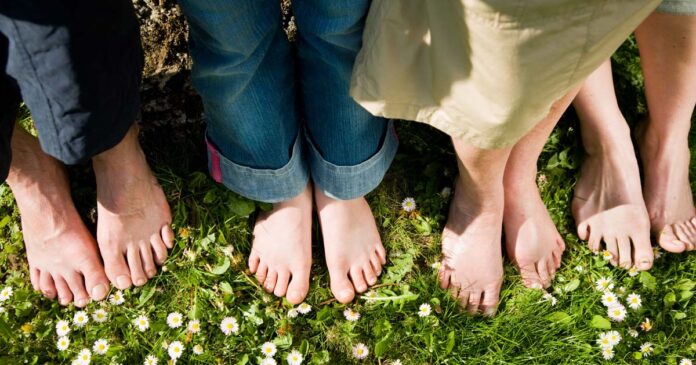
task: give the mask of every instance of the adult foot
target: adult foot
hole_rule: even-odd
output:
[[[648,214],[641,195],[639,170],[630,137],[626,129],[623,135],[601,150],[594,151],[590,149],[583,163],[579,179],[576,185],[572,205],[572,212],[577,225],[578,235],[582,240],[586,240],[591,251],[598,252],[603,242],[608,252],[612,255],[610,262],[623,268],[628,269],[634,266],[640,270],[647,270],[652,267],[653,253],[650,241],[650,234]]]
[[[41,150],[35,138],[18,129],[13,136],[13,162],[7,181],[13,192],[21,214],[22,230],[26,248],[32,286],[50,299],[58,298],[59,304],[66,305],[73,301],[77,307],[83,307],[91,300],[103,300],[108,292],[109,285],[97,251],[96,243],[77,213],[70,195],[69,183],[62,164],[45,154]]]
[[[687,139],[682,136],[675,138],[661,138],[642,127],[638,130],[639,150],[644,169],[643,195],[647,208],[652,232],[657,239],[660,246],[668,251],[677,253],[696,249],[696,216],[689,179],[689,172],[690,152]]]
[[[441,288],[450,290],[471,315],[475,314],[479,311],[488,316],[494,315],[496,310],[503,278],[502,253],[501,243],[503,212],[503,190],[501,185],[499,196],[491,199],[481,199],[467,195],[467,190],[458,179],[453,201],[451,202],[448,220],[442,235],[442,246],[443,258],[439,278]]]
[[[557,230],[540,196],[536,184],[510,183],[505,183],[505,203],[503,223],[505,232],[506,251],[510,259],[518,268],[525,286],[529,288],[546,288],[550,286],[557,270],[560,266],[562,255],[566,245]]]
[[[386,252],[384,248],[371,210],[367,202],[363,197],[350,200],[339,200],[328,197],[318,189],[315,189],[315,200],[321,225],[325,251],[325,255],[330,277],[330,287],[336,299],[342,303],[347,303],[353,300],[355,293],[362,293],[377,282],[377,277],[381,274],[382,266],[386,264]]]
[[[263,286],[266,291],[274,293],[278,297],[285,297],[293,304],[300,304],[308,294],[311,265],[312,188],[309,184],[301,194],[290,200],[274,204],[271,211],[262,213],[256,222],[252,247],[248,262],[251,273],[256,275],[258,280]]]
[[[138,141],[137,128],[133,127],[119,144],[111,149],[92,158],[97,184],[97,240],[104,263],[106,273],[110,281],[119,289],[125,289],[133,285],[142,286],[157,273],[156,264],[162,265],[168,256],[167,249],[172,247],[174,239],[171,227],[171,216],[169,206],[162,190],[150,169]]]

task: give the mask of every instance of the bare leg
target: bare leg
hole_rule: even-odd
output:
[[[257,220],[254,230],[254,239],[252,249],[249,258],[250,271],[254,274],[267,292],[272,293],[279,297],[286,296],[287,300],[295,305],[302,302],[308,293],[311,264],[311,233],[313,201],[311,185],[308,185],[302,193],[296,197],[284,202],[274,204],[271,211],[262,214]]]
[[[65,306],[74,300],[76,306],[83,307],[92,299],[101,300],[107,295],[109,284],[99,258],[96,243],[77,213],[70,194],[69,183],[62,164],[42,151],[36,139],[17,126],[12,139],[12,148],[13,158],[7,182],[12,190],[20,210],[23,234],[26,247],[32,286],[52,300],[57,295],[60,303]]]
[[[572,208],[580,239],[588,241],[589,249],[597,253],[603,241],[607,250],[612,254],[611,263],[627,269],[634,266],[641,270],[650,269],[653,261],[648,214],[642,198],[638,165],[630,135],[630,131],[619,108],[614,91],[610,61],[608,60],[587,79],[575,100],[574,105],[580,119],[583,145],[587,154],[583,163],[580,176],[576,185]]]
[[[165,197],[150,169],[139,145],[137,127],[134,126],[117,146],[92,158],[97,184],[97,207],[98,213],[97,240],[104,263],[107,276],[116,287],[124,289],[133,284],[141,287],[158,272],[155,263],[162,265],[167,256],[167,249],[172,247],[174,238],[171,228],[171,217],[169,207]]]
[[[519,270],[526,287],[549,287],[560,264],[565,245],[552,220],[541,198],[536,184],[537,160],[551,132],[577,91],[577,89],[563,98],[554,105],[548,116],[521,140],[513,148],[505,168],[504,181],[505,197],[504,224],[507,254]]]
[[[639,150],[644,168],[643,193],[650,219],[652,231],[658,238],[659,244],[668,251],[677,252],[696,249],[696,217],[688,173],[690,158],[688,139],[692,113],[696,102],[696,16],[680,16],[652,13],[635,32],[639,44],[642,64],[645,77],[646,95],[650,114],[639,133]]]

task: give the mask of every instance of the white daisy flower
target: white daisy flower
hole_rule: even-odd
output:
[[[227,336],[231,334],[236,334],[239,330],[239,326],[237,320],[233,317],[225,317],[221,322],[220,327],[223,333]]]
[[[551,306],[555,306],[557,303],[558,302],[556,297],[554,297],[551,293],[545,292],[542,296],[543,300],[545,301],[549,301],[551,302]]]
[[[346,319],[347,320],[353,322],[359,320],[360,316],[361,317],[360,313],[352,310],[353,309],[347,308],[343,311],[343,314]]]
[[[627,331],[630,336],[634,338],[637,338],[639,334],[637,330],[633,329],[630,329]]]
[[[612,347],[602,348],[602,353],[603,357],[605,360],[609,360],[613,358],[614,356],[614,352]]]
[[[93,320],[98,323],[102,323],[106,321],[108,317],[108,313],[103,309],[97,309],[92,315]]]
[[[598,291],[609,291],[611,290],[615,287],[611,278],[603,277],[602,277],[595,282],[596,286],[595,286]]]
[[[447,198],[451,195],[452,189],[449,187],[445,187],[441,190],[440,194],[443,198]]]
[[[645,320],[640,324],[640,328],[644,331],[646,332],[650,331],[653,327],[651,320],[649,318],[645,318]]]
[[[617,322],[622,322],[625,318],[626,314],[626,310],[624,306],[622,305],[617,305],[608,309],[608,314],[609,318]]]
[[[596,342],[602,348],[609,348],[613,347],[609,338],[609,337],[608,333],[604,332],[603,334],[602,332]]]
[[[288,355],[286,359],[289,365],[298,365],[302,364],[303,360],[303,356],[300,352],[296,350],[292,350]]]
[[[275,359],[268,357],[266,358],[265,358],[259,362],[259,365],[277,365],[277,363]]]
[[[631,308],[635,310],[639,309],[642,304],[641,296],[635,293],[632,293],[627,296],[627,305]]]
[[[584,267],[581,265],[577,265],[575,268],[576,271],[578,272],[582,272],[584,271]]]
[[[181,313],[177,312],[173,312],[168,314],[166,321],[168,326],[173,329],[176,328],[180,327],[182,325],[183,321]]]
[[[190,320],[187,327],[188,331],[194,334],[196,334],[200,332],[201,330],[200,320]]]
[[[312,309],[311,305],[310,305],[306,303],[301,303],[297,308],[297,309],[300,314],[308,314]]]
[[[234,247],[231,245],[227,245],[229,246],[226,246],[221,249],[224,255],[229,256],[227,257],[232,257],[234,252]]]
[[[642,357],[647,357],[651,355],[654,350],[653,346],[650,342],[646,342],[640,346],[640,353],[644,356]]]
[[[7,286],[0,290],[0,302],[2,302],[6,301],[10,299],[13,293],[13,289],[11,286]]]
[[[277,350],[277,348],[275,344],[271,342],[265,342],[261,347],[261,351],[264,356],[267,357],[272,357],[276,354]]]
[[[359,343],[353,347],[352,352],[353,356],[357,359],[361,360],[365,358],[369,355],[369,351],[368,347],[364,344],[363,343]]]
[[[70,343],[70,341],[68,337],[66,336],[61,336],[58,340],[56,345],[58,350],[60,351],[64,351],[65,350],[69,347]]]
[[[183,344],[179,341],[173,341],[168,347],[168,353],[171,359],[175,360],[181,357],[182,354],[184,350],[184,348]]]
[[[371,290],[364,294],[364,298],[365,298],[367,302],[371,302],[372,300],[378,296],[376,291]]]
[[[684,358],[679,362],[679,365],[693,365],[693,363],[690,359]]]
[[[78,354],[76,360],[82,364],[89,364],[91,360],[91,354],[90,350],[85,348],[86,349],[82,349]]]
[[[637,267],[636,266],[632,266],[628,271],[628,273],[630,277],[634,277],[638,275],[639,273],[639,271]]]
[[[2,306],[0,306],[0,314],[5,313],[6,311],[6,309]]]
[[[290,318],[296,318],[299,314],[298,310],[294,308],[293,308],[288,311],[287,316]]]
[[[607,261],[611,260],[613,256],[609,251],[605,250],[601,252],[602,258],[606,261]]]
[[[202,346],[203,345],[197,344],[192,348],[193,353],[197,355],[199,355],[203,354],[204,350]]]
[[[157,358],[153,355],[148,355],[145,360],[144,363],[144,365],[157,365],[158,363],[158,362]]]
[[[423,317],[429,316],[431,313],[431,307],[428,303],[424,303],[419,306],[418,315],[418,316]]]
[[[120,305],[124,303],[125,301],[122,291],[119,290],[114,293],[110,295],[109,300],[111,304],[116,305]]]
[[[71,329],[67,320],[61,320],[56,323],[56,334],[59,336],[66,336],[69,332],[70,334]]]
[[[73,319],[73,323],[79,328],[84,327],[89,320],[89,318],[85,311],[79,311],[77,312],[76,312]]]
[[[612,347],[617,345],[618,344],[619,344],[622,339],[621,335],[616,331],[609,331],[608,333],[607,331],[607,336],[610,342],[610,344]]]
[[[411,197],[407,197],[402,201],[401,205],[402,209],[406,212],[411,212],[415,210],[416,208],[416,204],[415,199]]]
[[[658,247],[653,247],[654,258],[657,259],[661,257],[663,253],[663,251]]]
[[[149,320],[145,315],[141,315],[134,319],[133,324],[140,332],[142,332],[146,331],[149,327]]]
[[[606,291],[602,296],[602,304],[608,308],[610,308],[617,305],[621,305],[616,295],[610,291]]]
[[[392,361],[388,364],[391,365],[403,365],[400,359],[397,359]]]
[[[94,343],[93,347],[93,351],[96,353],[100,355],[104,355],[108,350],[109,346],[108,342],[104,339],[99,339]]]

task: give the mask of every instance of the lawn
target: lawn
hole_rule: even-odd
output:
[[[181,346],[179,363],[208,364],[259,364],[265,357],[261,346],[267,342],[275,344],[277,364],[286,364],[289,353],[300,354],[306,364],[407,364],[591,364],[605,362],[598,340],[603,332],[616,331],[623,338],[614,348],[612,363],[677,364],[685,358],[696,359],[696,254],[673,255],[657,250],[659,256],[652,271],[638,274],[611,267],[601,255],[593,255],[576,236],[569,206],[582,153],[576,118],[571,108],[553,133],[539,162],[539,183],[544,200],[568,247],[561,268],[549,293],[524,288],[514,267],[506,262],[499,314],[495,318],[468,317],[436,282],[440,232],[445,222],[451,185],[456,171],[452,149],[445,135],[427,127],[406,122],[398,124],[401,143],[399,154],[383,184],[368,197],[389,253],[389,262],[377,286],[347,306],[332,301],[318,227],[314,227],[312,288],[304,306],[296,307],[265,293],[245,267],[255,214],[266,206],[244,199],[217,184],[206,174],[201,125],[193,123],[171,128],[148,128],[141,138],[172,207],[177,242],[161,272],[142,288],[111,292],[110,300],[91,304],[82,312],[72,306],[64,308],[32,291],[26,264],[18,213],[8,186],[0,184],[0,291],[0,348],[0,364],[70,363],[83,349],[90,349],[92,364],[142,364],[149,355],[166,364],[174,347]],[[615,56],[615,76],[622,109],[630,123],[637,121],[645,108],[635,45],[629,40]],[[70,168],[74,199],[87,224],[94,229],[95,199],[91,171],[86,165]],[[627,314],[622,322],[611,320],[595,282],[602,278],[610,279],[615,293],[626,306]],[[69,322],[68,348],[59,352],[59,321]],[[408,214],[401,209],[402,199],[413,196],[418,210]],[[625,303],[632,292],[641,296],[642,305],[634,310]],[[220,324],[234,318],[239,327],[225,335]],[[360,361],[352,353],[360,343],[370,353]],[[100,355],[94,343],[103,338],[109,347]],[[167,324],[179,314],[181,327],[171,328]],[[644,343],[650,343],[653,351],[639,352]],[[432,310],[420,313],[425,303]]]

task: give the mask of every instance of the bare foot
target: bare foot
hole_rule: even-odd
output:
[[[503,221],[505,232],[506,251],[510,259],[519,269],[524,285],[529,288],[549,288],[557,270],[560,266],[562,255],[565,249],[565,244],[557,230],[540,196],[536,184],[526,184],[518,182],[505,185],[505,204]]]
[[[133,127],[119,144],[113,148],[94,157],[93,162],[97,185],[97,240],[104,263],[106,274],[111,282],[120,289],[126,289],[132,285],[142,286],[157,273],[156,264],[162,265],[168,256],[167,248],[172,248],[174,239],[171,227],[171,216],[168,204],[162,190],[150,169],[138,141],[137,128]]]
[[[603,150],[593,151],[589,148],[576,186],[572,203],[572,212],[577,225],[578,234],[581,239],[586,240],[591,251],[596,252],[600,250],[603,241],[606,249],[612,256],[610,263],[628,269],[634,266],[641,271],[652,268],[653,254],[650,238],[649,219],[640,188],[640,178],[637,162],[627,129],[622,136],[611,142]]]
[[[336,299],[342,303],[347,303],[353,300],[355,293],[362,293],[377,282],[377,277],[381,274],[382,266],[386,264],[386,252],[384,248],[371,209],[363,197],[351,200],[336,200],[325,195],[319,189],[315,189],[315,198],[322,230],[325,250],[325,255],[330,277],[330,287]]]
[[[442,245],[443,259],[439,275],[441,288],[450,290],[471,315],[475,314],[479,311],[488,316],[494,315],[499,301],[499,295],[503,278],[502,253],[501,243],[503,212],[503,190],[501,185],[499,197],[478,202],[475,198],[467,196],[467,190],[460,183],[458,178],[453,201],[450,206],[449,217],[442,236]]]
[[[274,204],[271,211],[262,213],[257,220],[254,230],[254,239],[248,262],[251,273],[256,275],[258,281],[262,284],[266,291],[280,297],[286,296],[287,300],[293,304],[300,304],[308,294],[311,265],[312,188],[309,184],[302,193],[296,197],[287,201]]]
[[[97,251],[96,243],[77,213],[71,198],[68,180],[63,167],[58,161],[44,154],[35,138],[17,127],[12,141],[14,158],[7,181],[13,192],[21,214],[22,229],[26,248],[32,286],[51,299],[58,297],[60,304],[66,305],[73,301],[77,307],[84,307],[91,300],[103,300],[108,292],[109,285]]]
[[[639,129],[638,137],[640,146],[640,153],[644,168],[644,175],[643,194],[650,219],[651,229],[661,247],[668,251],[677,253],[696,249],[696,216],[689,179],[689,172],[690,152],[686,138],[679,138],[674,140],[662,141],[648,131],[643,132]]]

